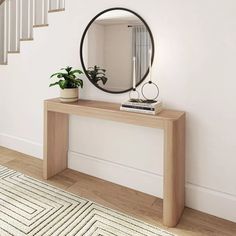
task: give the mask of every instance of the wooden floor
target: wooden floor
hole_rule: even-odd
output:
[[[133,190],[93,177],[67,169],[61,173],[46,182],[63,189],[96,202],[110,208],[115,209],[162,228],[167,229],[163,226],[162,223],[162,200],[152,196]],[[208,235],[227,236],[236,236],[236,223],[234,223],[224,220],[187,208],[186,208],[183,216],[180,222],[176,228],[172,228],[167,230],[181,236],[189,235],[190,236]],[[42,160],[37,159],[11,150],[1,147],[0,148],[0,164],[7,167],[36,178],[42,181]],[[236,214],[236,209],[234,209]]]

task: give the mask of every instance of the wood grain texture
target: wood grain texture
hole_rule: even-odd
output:
[[[67,158],[66,152],[68,147],[67,133],[68,127],[68,122],[66,117],[69,115],[76,115],[109,120],[148,127],[164,129],[165,136],[164,169],[164,202],[163,221],[166,226],[175,226],[178,222],[182,214],[184,207],[185,184],[184,180],[185,172],[185,113],[180,111],[168,110],[164,110],[160,113],[156,115],[152,115],[120,111],[120,104],[106,102],[87,100],[82,100],[72,103],[63,103],[58,99],[53,99],[45,101],[45,141],[45,147],[44,158],[45,162],[44,171],[44,177],[46,180],[66,168]],[[66,134],[66,138],[61,136]]]
[[[53,177],[48,180],[42,180],[43,166],[42,160],[37,159],[2,147],[0,147],[0,164],[23,173],[60,188],[70,192],[76,194],[103,205],[130,215],[139,219],[167,230],[179,236],[236,236],[236,223],[231,222],[194,210],[189,208],[185,208],[182,218],[176,228],[168,228],[162,225],[162,209],[163,201],[155,197],[112,183],[68,169]]]
[[[182,214],[184,209],[185,201],[185,114],[181,118],[173,122],[166,122],[164,136],[165,141],[164,142],[164,194],[163,217],[163,221],[165,225],[172,227],[176,225]]]
[[[124,111],[120,111],[120,104],[105,102],[89,100],[80,100],[74,103],[63,103],[58,99],[52,99],[45,101],[47,105],[49,111],[62,112],[67,114],[92,117],[102,119],[131,124],[149,127],[156,128],[164,128],[164,122],[167,120],[171,120],[173,121],[178,119],[185,113],[180,111],[168,110],[164,110],[157,115],[150,115],[137,113],[133,113]]]
[[[52,112],[47,110],[47,104],[45,104],[44,119],[44,146],[43,144],[44,150],[44,169],[43,178],[47,179],[62,171],[67,168],[68,143],[69,118],[67,114],[60,113],[56,112]]]

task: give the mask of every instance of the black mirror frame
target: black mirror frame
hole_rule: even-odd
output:
[[[132,90],[132,88],[121,91],[110,91],[106,89],[102,88],[92,81],[89,76],[86,70],[86,69],[83,58],[83,46],[85,38],[89,28],[91,25],[98,17],[107,12],[115,10],[122,10],[127,11],[133,14],[139,18],[143,23],[146,27],[150,35],[152,46],[152,55],[151,64],[153,64],[155,52],[155,48],[154,39],[151,31],[147,23],[146,22],[140,15],[133,11],[129,9],[121,7],[117,7],[113,8],[110,8],[103,11],[97,14],[89,23],[85,29],[84,33],[83,33],[80,45],[80,56],[82,67],[84,71],[85,74],[91,83],[99,89],[105,92],[113,94],[120,94],[128,92]],[[146,78],[149,73],[149,68],[141,80],[136,86],[138,87]]]

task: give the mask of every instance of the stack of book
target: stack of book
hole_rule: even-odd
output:
[[[159,113],[162,109],[162,102],[158,101],[153,101],[137,99],[132,99],[130,100],[125,102],[121,104],[120,109],[121,110],[125,111],[142,113],[155,115]]]

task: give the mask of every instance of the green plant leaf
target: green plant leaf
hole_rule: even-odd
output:
[[[99,66],[96,65],[92,67],[88,67],[87,71],[86,71],[90,78],[94,83],[98,83],[101,80],[104,86],[106,84],[108,79],[105,75],[106,70],[99,67]]]
[[[83,81],[84,80],[79,79],[78,82],[81,88],[83,88],[83,84],[84,86]]]
[[[69,72],[71,73],[69,74],[82,74],[84,73],[80,70],[74,70]]]
[[[60,73],[55,73],[50,76],[50,78],[55,77],[53,76],[57,76],[63,73],[58,72]]]
[[[102,72],[98,72],[97,75],[101,75],[104,76],[106,74]]]
[[[63,89],[67,88],[68,81],[66,80],[61,80],[58,82],[61,89]]]
[[[49,87],[56,86],[54,85],[59,85],[59,82],[56,82],[51,84],[50,83]]]
[[[54,83],[50,84],[50,87],[55,85],[59,85],[61,89],[70,88],[76,88],[81,86],[82,88],[83,86],[83,82],[81,79],[77,78],[76,79],[76,74],[80,74],[84,73],[82,71],[78,69],[74,70],[72,70],[72,67],[68,66],[66,68],[62,68],[60,69],[65,71],[63,72],[54,73],[54,74],[50,76],[53,77],[55,76],[60,80]]]
[[[70,74],[66,77],[73,80],[74,79],[76,79],[76,76],[72,74]]]
[[[67,75],[60,73],[62,74],[59,74],[58,73],[57,78],[63,78]]]
[[[108,79],[107,78],[103,76],[102,78],[101,76],[101,78],[103,85],[105,85]]]
[[[68,75],[72,69],[72,67],[67,66],[65,69],[67,71]]]

